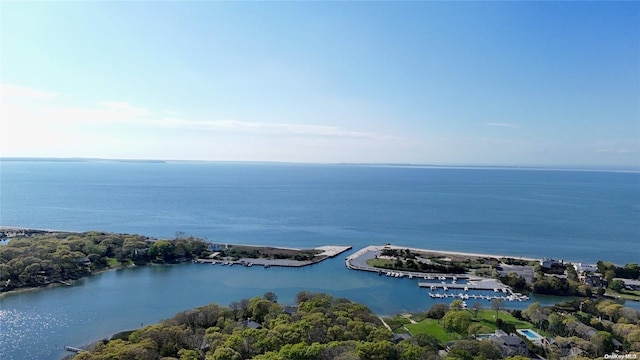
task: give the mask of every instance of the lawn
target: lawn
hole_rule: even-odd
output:
[[[109,267],[113,268],[117,268],[121,266],[121,263],[115,258],[107,258],[107,263]]]
[[[420,333],[425,333],[430,335],[434,337],[443,344],[454,339],[451,333],[446,332],[444,328],[438,324],[437,320],[428,318],[416,324],[407,324],[406,327],[413,336]]]
[[[496,313],[495,310],[483,310],[478,312],[478,318],[473,320],[481,322],[483,326],[484,325],[490,327],[494,331],[497,329],[495,325],[495,317]],[[516,329],[524,329],[529,328],[533,329],[533,325],[531,323],[514,318],[511,314],[500,311],[499,314],[499,318],[505,322],[510,323],[514,325]]]
[[[380,268],[393,268],[394,266],[394,262],[390,260],[380,259],[370,259],[365,263],[370,266]]]
[[[443,327],[439,325],[437,320],[428,318],[414,324],[408,324],[404,325],[410,332],[413,336],[420,333],[425,333],[435,337],[439,341],[443,344],[449,341],[466,336],[466,334],[461,335],[454,333],[447,332]],[[478,312],[477,318],[471,320],[477,322],[489,328],[493,331],[497,329],[495,325],[495,310],[483,310]],[[499,314],[500,319],[507,323],[513,324],[517,329],[534,328],[532,324],[528,322],[516,319],[510,314],[501,311]]]
[[[402,329],[402,325],[410,324],[410,321],[406,318],[400,315],[396,315],[393,317],[386,317],[382,319],[387,323],[388,326],[395,332],[401,332],[395,330]]]
[[[640,300],[640,291],[638,290],[632,290],[634,291],[626,290],[621,290],[620,292],[610,291],[612,292],[606,295],[608,295],[614,297],[614,298],[619,297],[626,300],[631,300],[636,301]]]

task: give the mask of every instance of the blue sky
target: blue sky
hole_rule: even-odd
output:
[[[423,164],[640,166],[640,2],[145,2],[0,2],[2,106],[0,110],[1,156],[70,157],[252,161],[419,163]]]

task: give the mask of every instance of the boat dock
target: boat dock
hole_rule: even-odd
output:
[[[525,301],[530,300],[528,296],[516,293],[505,296],[498,295],[494,296],[488,295],[482,295],[463,293],[436,293],[430,292],[429,295],[432,298],[451,298],[455,299],[458,298],[462,300],[477,299],[484,300],[488,300],[501,299],[507,301]]]
[[[81,348],[70,346],[64,346],[65,350],[70,352],[79,353],[86,350]]]
[[[472,280],[467,283],[446,283],[442,282],[438,283],[434,282],[419,282],[418,284],[420,287],[429,288],[432,290],[441,289],[446,291],[450,289],[453,290],[462,290],[466,291],[473,290],[491,290],[495,292],[512,293],[509,287],[493,279],[483,279],[478,281]]]

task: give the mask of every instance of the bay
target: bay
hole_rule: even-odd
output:
[[[325,165],[222,163],[138,163],[99,161],[77,162],[0,162],[0,225],[82,231],[95,230],[141,234],[170,239],[179,231],[216,242],[312,247],[330,244],[352,245],[356,250],[367,245],[389,243],[403,246],[532,257],[550,256],[571,261],[592,262],[602,259],[624,264],[640,259],[640,173],[627,172]],[[0,304],[0,359],[61,358],[63,345],[81,345],[118,331],[157,321],[185,309],[211,302],[226,304],[244,297],[260,296],[267,291],[274,291],[284,303],[291,303],[299,290],[321,291],[363,302],[379,314],[425,310],[434,303],[409,279],[398,280],[345,269],[343,256],[303,269],[227,268],[193,264],[148,267],[105,272],[68,287],[36,290],[2,297]],[[537,298],[548,304],[558,299]]]

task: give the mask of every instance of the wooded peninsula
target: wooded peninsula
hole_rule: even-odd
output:
[[[174,239],[154,239],[139,235],[109,233],[94,231],[78,233],[69,232],[6,228],[0,233],[7,243],[0,246],[0,292],[58,284],[70,285],[71,281],[108,269],[157,264],[173,264],[185,262],[214,262],[249,265],[253,262],[260,263],[264,266],[306,266],[326,259],[350,248],[346,247],[327,246],[314,249],[289,249],[266,246],[257,246],[225,244],[214,244],[191,236],[187,237],[178,232]]]

